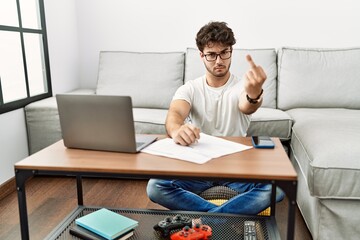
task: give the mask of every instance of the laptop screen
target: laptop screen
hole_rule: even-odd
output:
[[[66,147],[71,148],[123,152],[137,152],[136,140],[133,117],[131,97],[127,96],[86,95],[57,94],[56,96],[63,139]]]

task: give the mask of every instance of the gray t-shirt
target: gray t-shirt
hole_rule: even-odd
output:
[[[251,115],[248,115],[241,113],[238,107],[239,99],[240,95],[243,90],[243,87],[238,78],[231,74],[229,79],[226,84],[218,88],[211,87],[207,84],[205,75],[202,77],[187,82],[178,89],[174,95],[173,100],[181,99],[187,101],[191,106],[190,116],[192,123],[201,129],[201,132],[215,136],[245,136],[249,125]]]

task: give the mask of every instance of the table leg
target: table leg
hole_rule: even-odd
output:
[[[287,230],[287,239],[289,240],[293,240],[294,238],[295,224],[295,217],[296,203],[297,185],[297,181],[291,181],[293,182],[285,181],[280,181],[276,183],[280,186],[287,196],[289,201],[288,219]]]
[[[275,181],[272,181],[272,188],[271,199],[270,214],[271,216],[275,216],[276,206],[276,191],[277,185],[276,187]]]
[[[83,205],[83,196],[82,183],[82,179],[81,175],[76,175],[77,185],[77,193],[78,201],[78,205]]]
[[[35,173],[35,171],[29,170],[22,170],[16,169],[15,171],[16,185],[18,197],[18,204],[19,210],[20,224],[21,236],[22,240],[28,240],[29,238],[29,228],[28,221],[27,208],[26,201],[25,184],[26,180],[33,176]]]

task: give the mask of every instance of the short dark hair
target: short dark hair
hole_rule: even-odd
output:
[[[225,46],[230,46],[232,47],[236,42],[232,29],[227,26],[227,23],[223,22],[209,22],[209,23],[202,27],[197,34],[196,38],[196,42],[198,49],[202,52],[206,46],[210,46],[208,44],[219,43]]]

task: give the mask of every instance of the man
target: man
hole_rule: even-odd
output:
[[[266,75],[263,69],[255,64],[250,55],[245,56],[250,66],[241,84],[237,77],[231,74],[229,70],[231,63],[232,47],[236,42],[232,30],[223,22],[211,22],[201,28],[197,34],[196,43],[206,70],[205,76],[189,81],[177,90],[170,105],[166,121],[166,130],[169,136],[177,143],[185,146],[193,144],[200,139],[200,131],[210,135],[221,136],[245,136],[250,122],[250,114],[254,113],[261,105],[263,92],[262,87],[266,79]],[[189,180],[171,180],[151,179],[148,184],[147,191],[149,198],[155,202],[173,210],[181,210],[236,213],[241,214],[256,214],[267,208],[270,204],[271,188],[270,184],[262,184],[231,182],[220,182]],[[224,185],[240,193],[219,207],[197,195],[205,190],[217,185]],[[281,191],[277,195],[277,201],[281,201],[284,196]]]

